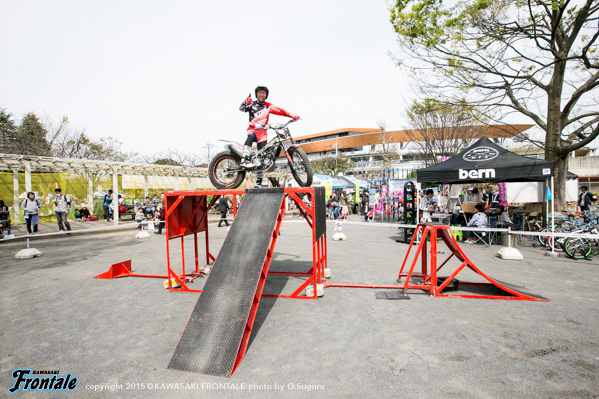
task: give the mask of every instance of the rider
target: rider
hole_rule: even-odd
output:
[[[268,97],[269,91],[267,87],[263,86],[259,86],[255,88],[255,95],[258,100],[252,101],[251,94],[248,97],[239,107],[240,111],[249,113],[249,126],[247,132],[247,138],[244,144],[243,158],[240,165],[246,168],[250,168],[256,166],[251,163],[250,157],[252,144],[256,141],[258,150],[262,149],[267,144],[267,132],[264,128],[268,123],[270,113],[289,117],[298,120],[299,116],[291,114],[285,110],[277,107],[265,101]],[[260,186],[262,184],[263,172],[259,171],[257,175],[256,185]]]

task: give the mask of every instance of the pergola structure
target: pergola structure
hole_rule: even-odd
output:
[[[31,182],[31,173],[77,173],[86,176],[88,183],[88,200],[90,209],[93,209],[93,184],[92,175],[113,175],[113,195],[118,199],[118,175],[144,175],[144,187],[145,195],[148,196],[148,176],[172,176],[190,179],[194,177],[206,178],[208,174],[207,169],[203,168],[179,166],[146,164],[78,159],[10,154],[0,154],[0,172],[13,172],[13,220],[19,220],[19,173],[25,173],[25,188],[27,192],[32,191]],[[118,224],[118,206],[114,211],[114,224]]]

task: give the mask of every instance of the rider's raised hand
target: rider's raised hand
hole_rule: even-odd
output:
[[[245,101],[246,105],[247,103],[248,105],[252,103],[251,92],[248,96],[248,97]]]
[[[300,117],[299,115],[298,115],[294,115],[292,118],[296,121],[301,118]]]

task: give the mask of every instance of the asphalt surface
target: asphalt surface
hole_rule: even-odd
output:
[[[131,259],[134,273],[166,274],[166,237],[153,234],[148,239],[135,239],[136,230],[31,240],[30,244],[44,255],[30,260],[17,260],[13,257],[26,244],[22,241],[0,242],[0,388],[0,396],[9,397],[7,390],[16,384],[11,375],[17,369],[51,371],[77,378],[77,388],[70,392],[16,392],[14,397],[138,398],[365,398],[595,398],[599,396],[599,257],[585,261],[546,257],[542,248],[520,247],[524,261],[506,261],[494,257],[500,246],[463,245],[465,255],[490,276],[548,298],[550,302],[431,297],[421,291],[409,290],[410,300],[375,300],[376,290],[328,287],[318,300],[262,298],[246,356],[231,379],[170,370],[166,368],[199,294],[171,292],[162,288],[163,279],[143,278],[93,279],[114,263]],[[346,241],[333,241],[333,224],[328,224],[328,264],[332,272],[331,283],[393,285],[409,245],[396,243],[397,229],[369,223],[345,224]],[[311,230],[297,219],[285,219],[275,249],[271,270],[306,270],[312,265]],[[304,278],[270,275],[263,292],[288,294],[301,284]],[[216,255],[227,230],[210,223],[210,249]],[[171,241],[171,262],[179,265],[181,256],[180,240]],[[186,238],[186,268],[193,266],[193,241]],[[479,281],[471,272],[464,272],[457,279]],[[204,236],[199,234],[200,259],[204,258]],[[200,289],[205,279],[199,278],[191,286]],[[441,246],[440,259],[449,252]]]

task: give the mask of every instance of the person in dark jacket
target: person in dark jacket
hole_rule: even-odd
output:
[[[158,204],[156,209],[155,212],[155,216],[154,221],[157,226],[157,231],[155,231],[155,234],[162,234],[162,230],[165,226],[165,215],[164,211],[163,206],[162,204]]]
[[[580,192],[577,203],[579,207],[582,212],[589,210],[591,206],[592,200],[592,194],[588,192],[588,187],[586,186],[581,186],[580,188]]]
[[[227,196],[221,196],[219,200],[218,201],[218,210],[221,214],[221,217],[218,224],[218,227],[221,227],[223,220],[225,224],[224,225],[229,226],[227,219],[226,220],[228,210],[230,209]]]

